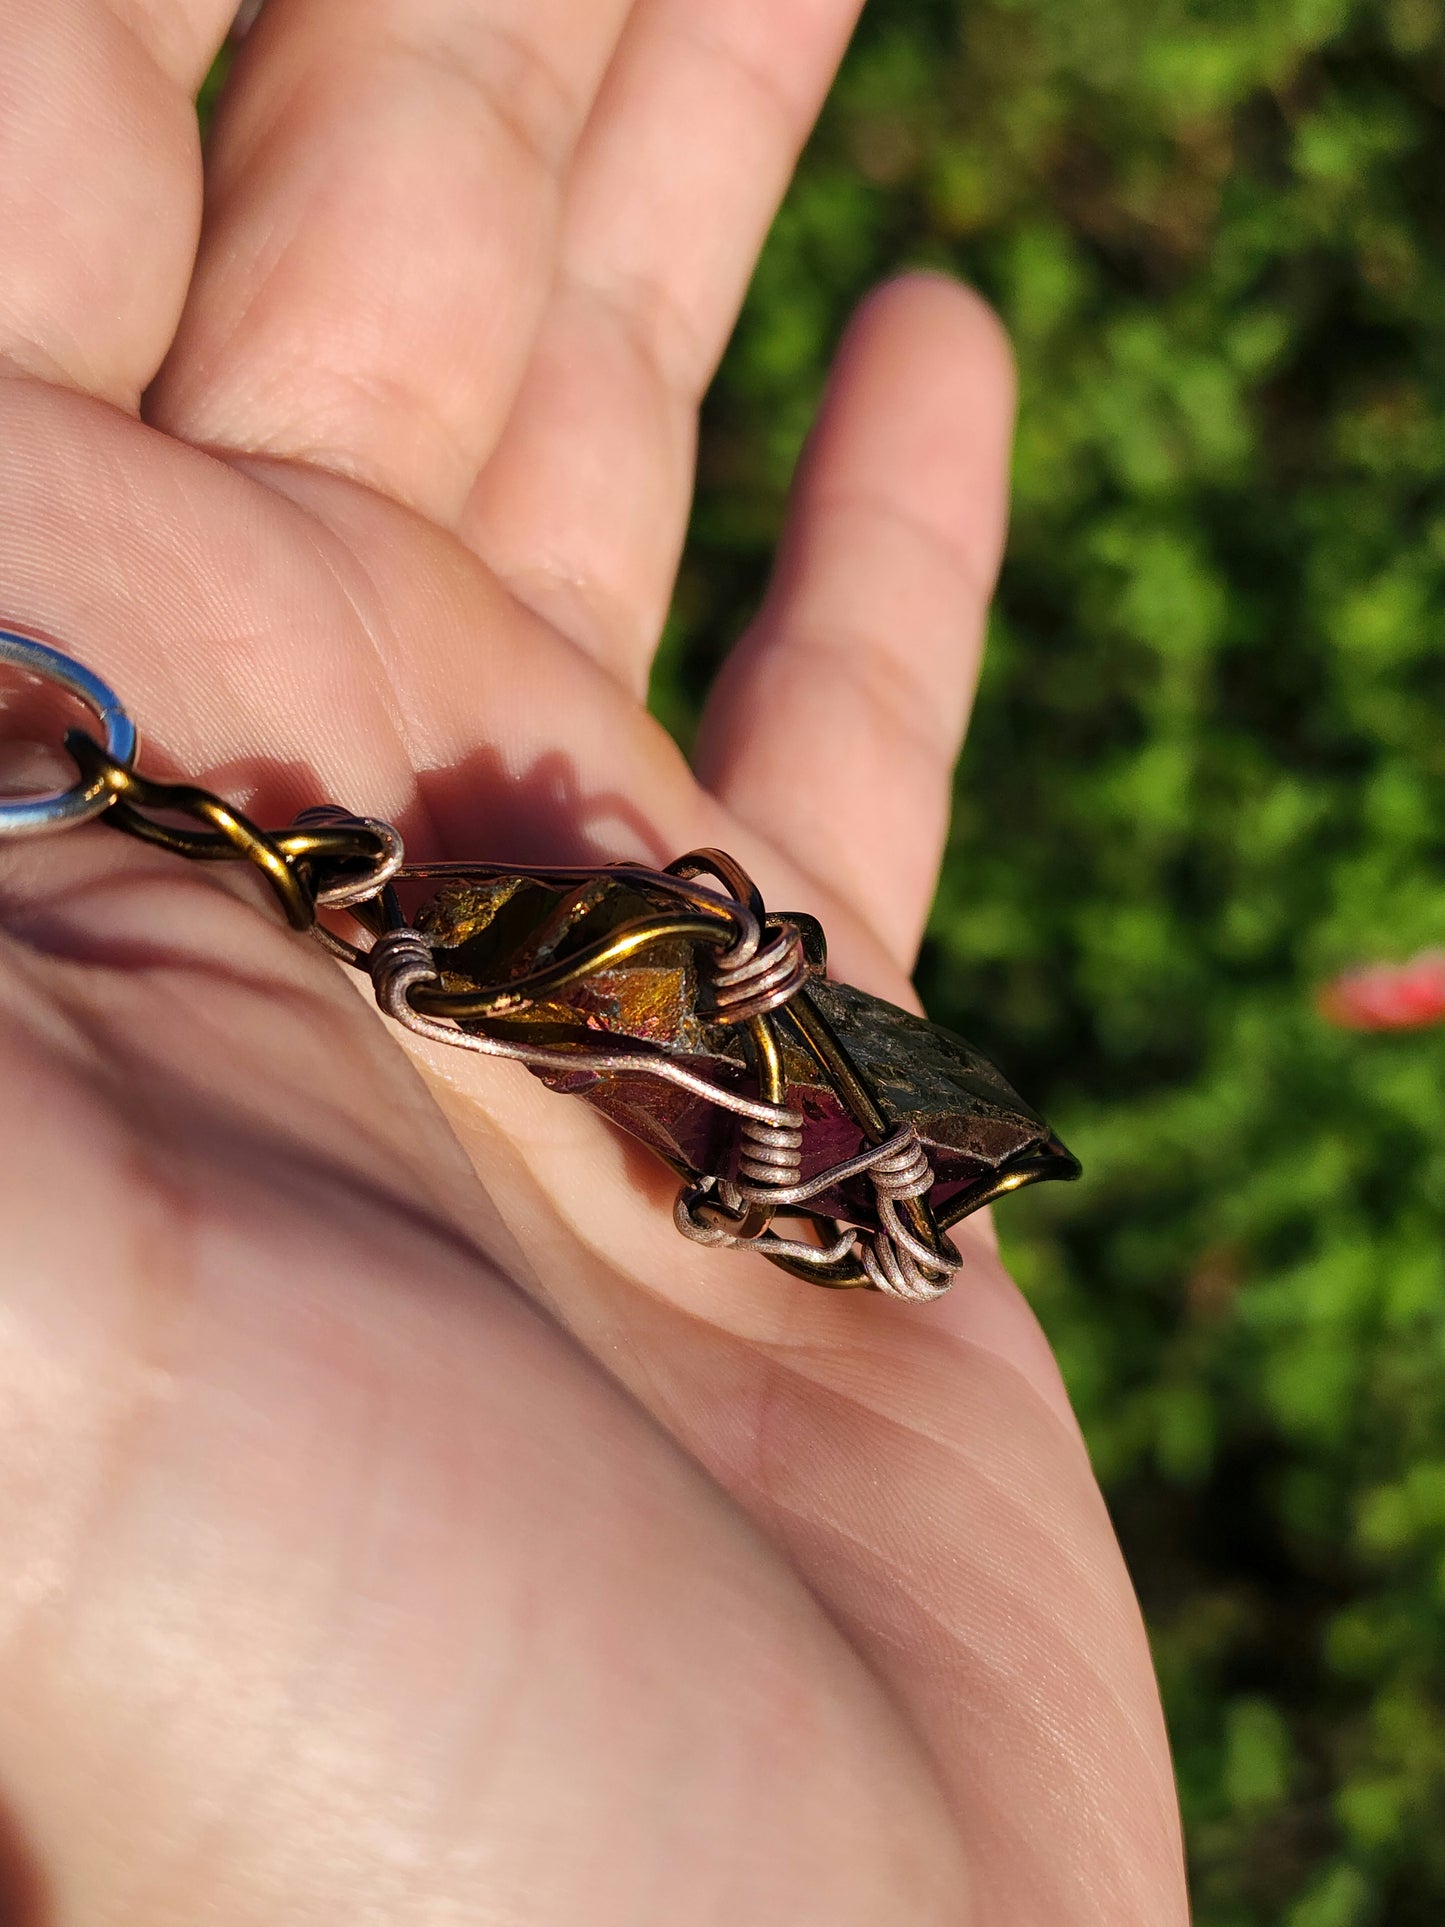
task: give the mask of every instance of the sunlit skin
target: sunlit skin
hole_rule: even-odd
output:
[[[688,1247],[671,1228],[669,1175],[523,1070],[402,1043],[338,966],[282,926],[260,890],[93,829],[0,852],[0,1868],[0,1916],[67,1927],[506,1923],[511,1927],[1176,1927],[1186,1916],[1170,1764],[1141,1619],[1050,1352],[978,1219],[961,1228],[965,1273],[936,1307],[814,1290],[752,1258]],[[691,772],[641,701],[688,511],[696,412],[771,214],[853,23],[850,0],[272,0],[241,56],[203,166],[190,99],[224,32],[230,0],[8,0],[0,9],[0,619],[58,637],[121,689],[144,728],[148,769],[205,780],[273,823],[322,798],[397,819],[418,856],[665,858],[700,843],[733,849],[775,904],[824,918],[837,973],[900,1001],[928,905],[1003,527],[1012,397],[1008,350],[979,301],[939,279],[903,279],[867,302],[842,344],[766,605],[721,678]]]

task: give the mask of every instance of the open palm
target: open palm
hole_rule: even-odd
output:
[[[1051,1358],[976,1220],[954,1294],[931,1309],[815,1290],[754,1260],[686,1246],[670,1226],[668,1175],[520,1069],[401,1043],[330,960],[283,929],[258,890],[95,830],[6,849],[0,867],[0,1171],[6,1228],[0,1274],[0,1916],[61,1927],[486,1922],[575,1927],[885,1923],[1166,1927],[1185,1915],[1169,1766],[1138,1613]],[[240,58],[202,170],[190,98],[227,25],[228,0],[11,0],[0,8],[1,619],[56,636],[121,690],[147,735],[146,767],[203,779],[271,822],[322,799],[400,821],[413,855],[667,858],[698,843],[733,848],[774,904],[823,916],[838,973],[899,1001],[927,907],[1002,521],[1011,384],[995,326],[972,298],[938,280],[907,280],[873,298],[845,340],[769,601],[713,697],[694,777],[641,703],[687,514],[696,409],[774,205],[852,21],[844,0],[271,0]]]

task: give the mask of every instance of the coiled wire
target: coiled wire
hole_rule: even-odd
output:
[[[922,1241],[899,1215],[899,1203],[928,1195],[936,1176],[920,1139],[908,1128],[805,1181],[780,1182],[795,1166],[791,1161],[801,1157],[801,1130],[796,1148],[780,1130],[763,1155],[761,1133],[744,1126],[743,1137],[758,1137],[757,1151],[740,1159],[737,1183],[716,1185],[710,1180],[680,1193],[673,1213],[679,1230],[697,1243],[754,1249],[767,1256],[785,1257],[820,1269],[855,1254],[874,1289],[908,1302],[924,1302],[943,1293],[958,1267],[957,1254],[945,1239],[953,1260]],[[739,1237],[711,1217],[698,1217],[695,1209],[714,1189],[725,1208],[735,1209],[742,1204],[780,1205],[801,1203],[866,1172],[874,1190],[879,1223],[876,1232],[839,1225],[836,1242],[821,1247],[781,1237],[770,1229],[752,1237]]]
[[[742,942],[721,953],[711,968],[711,986],[719,1020],[730,1025],[743,1023],[754,1016],[766,1014],[787,1003],[806,979],[807,963],[800,934],[794,924],[782,923],[754,947]]]

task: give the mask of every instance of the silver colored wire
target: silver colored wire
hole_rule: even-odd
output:
[[[362,877],[349,877],[319,889],[315,895],[318,907],[347,908],[369,901],[399,874],[405,864],[405,847],[400,833],[389,821],[357,815],[337,805],[323,804],[305,808],[293,820],[293,827],[346,825],[365,828],[373,833],[382,845],[382,854],[370,870]]]
[[[773,1203],[797,1185],[800,1176],[803,1144],[803,1127],[746,1119],[740,1130],[737,1189],[742,1198],[752,1201]]]
[[[683,1234],[699,1244],[746,1249],[815,1266],[831,1265],[856,1252],[870,1283],[880,1292],[910,1302],[926,1302],[946,1290],[958,1266],[958,1255],[946,1239],[953,1262],[920,1240],[898,1213],[899,1201],[928,1194],[936,1178],[920,1140],[907,1129],[804,1182],[774,1187],[761,1175],[744,1179],[742,1161],[737,1184],[715,1186],[712,1179],[680,1193],[674,1208],[675,1223]],[[875,1191],[880,1226],[875,1233],[839,1224],[837,1242],[821,1247],[783,1238],[770,1229],[751,1237],[738,1237],[724,1226],[696,1218],[693,1208],[716,1188],[722,1204],[745,1203],[777,1205],[802,1203],[863,1172],[869,1175]],[[784,1146],[777,1144],[779,1167]]]
[[[726,1227],[696,1219],[692,1207],[704,1200],[714,1185],[710,1178],[697,1187],[680,1190],[674,1204],[674,1222],[679,1231],[693,1242],[712,1247],[756,1250],[765,1255],[791,1258],[810,1265],[823,1266],[841,1261],[854,1250],[861,1234],[851,1227],[843,1229],[832,1245],[822,1247],[782,1237],[770,1229],[755,1238],[741,1238],[728,1231]]]
[[[850,1159],[822,1171],[809,1180],[757,1190],[756,1195],[741,1183],[739,1187],[752,1201],[780,1206],[800,1204],[858,1175],[869,1173],[880,1196],[895,1197],[925,1195],[935,1180],[919,1139],[907,1129],[877,1145],[869,1146]]]
[[[627,1049],[578,1049],[522,1044],[489,1036],[425,1017],[411,1006],[407,993],[414,985],[439,979],[427,939],[414,930],[407,928],[384,933],[365,956],[380,1008],[414,1033],[442,1043],[560,1073],[577,1070],[651,1075],[683,1088],[734,1114],[761,1123],[802,1129],[802,1114],[741,1095],[662,1055],[635,1046]]]
[[[742,954],[742,946],[736,944],[720,954],[711,968],[711,985],[719,1019],[727,1024],[737,1024],[785,1005],[806,980],[808,968],[800,934],[794,925],[784,923],[769,935],[748,954]]]

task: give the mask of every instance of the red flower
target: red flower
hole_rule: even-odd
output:
[[[1424,952],[1405,964],[1376,964],[1345,973],[1322,988],[1317,999],[1320,1013],[1329,1023],[1344,1029],[1360,1031],[1387,1031],[1423,1028],[1445,1020],[1445,950]]]

